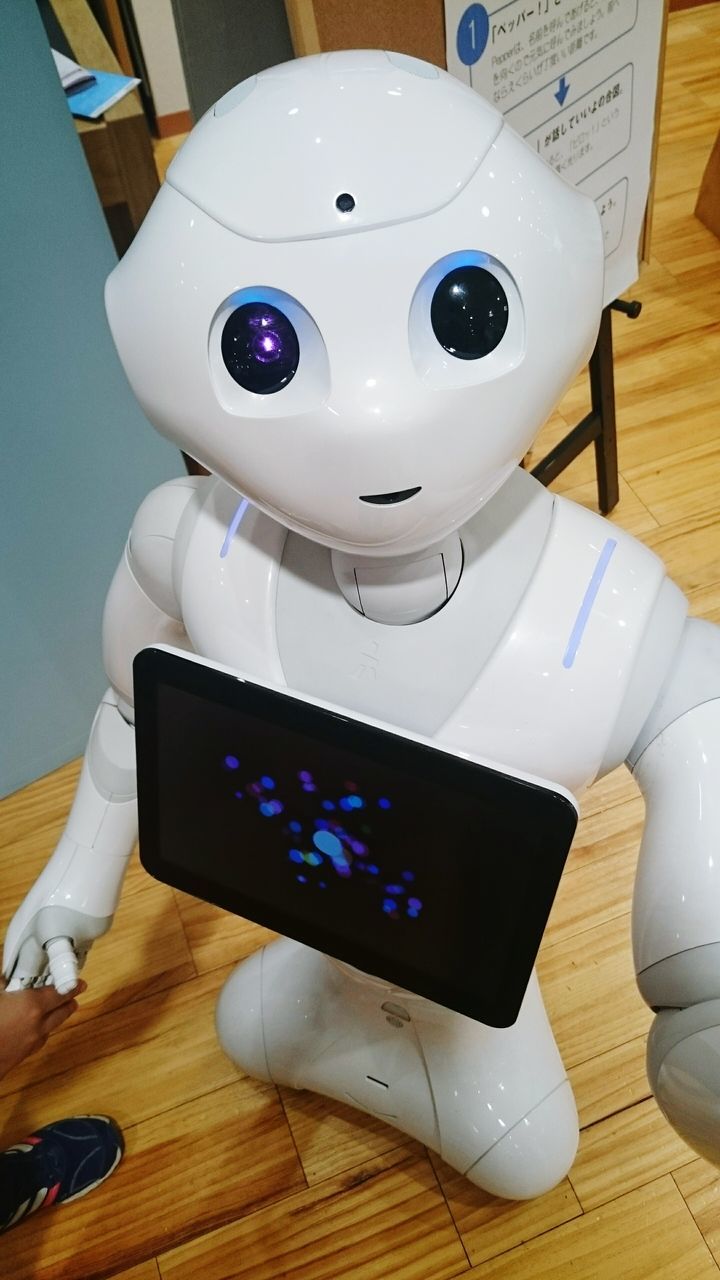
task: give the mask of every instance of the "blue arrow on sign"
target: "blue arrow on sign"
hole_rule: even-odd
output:
[[[563,105],[569,91],[570,85],[566,82],[564,74],[560,80],[558,89],[555,93],[554,96],[560,105]]]

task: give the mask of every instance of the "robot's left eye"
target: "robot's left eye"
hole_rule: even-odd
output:
[[[499,345],[507,329],[509,316],[508,301],[504,288],[495,275],[480,265],[463,265],[452,270],[440,280],[433,294],[430,312],[432,329],[440,345],[451,355],[461,360],[477,360],[489,354]]]
[[[235,382],[248,391],[267,396],[281,390],[293,379],[298,367],[301,352],[296,331],[290,320],[279,308],[264,302],[248,302],[234,309],[225,322],[221,339],[221,351],[224,365]]]

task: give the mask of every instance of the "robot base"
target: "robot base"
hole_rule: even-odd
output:
[[[532,1198],[553,1188],[568,1172],[577,1149],[578,1125],[574,1098],[550,1029],[534,974],[516,1024],[509,1029],[493,1029],[358,972],[293,941],[281,939],[251,956],[229,976],[217,1006],[217,1031],[226,1054],[247,1073],[270,1082],[318,1092],[381,1118],[436,1151],[445,1161],[487,1192],[510,1199]]]

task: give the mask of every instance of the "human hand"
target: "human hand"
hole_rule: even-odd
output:
[[[51,986],[15,991],[0,991],[0,1079],[31,1054],[43,1046],[51,1032],[63,1024],[77,1008],[76,997],[86,989],[86,982],[80,981],[71,993],[62,996]]]

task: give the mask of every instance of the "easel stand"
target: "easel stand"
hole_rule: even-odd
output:
[[[591,397],[591,411],[533,469],[532,474],[544,484],[549,485],[585,448],[594,442],[595,448],[599,506],[602,514],[608,514],[617,504],[619,497],[612,338],[611,311],[618,310],[633,320],[640,314],[642,303],[616,300],[603,309],[597,341],[589,365]]]

